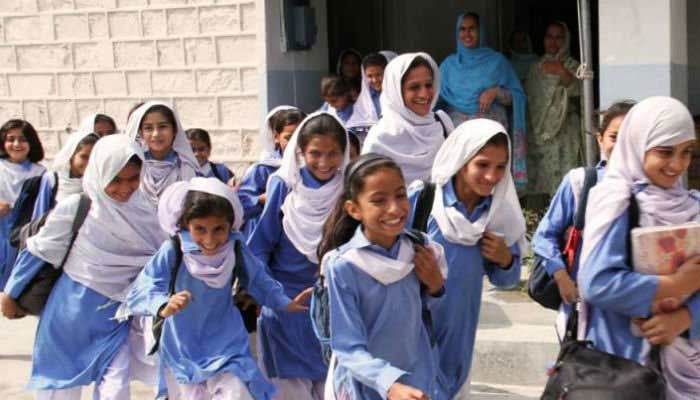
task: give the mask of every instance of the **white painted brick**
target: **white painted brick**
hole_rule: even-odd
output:
[[[3,12],[10,13],[32,13],[38,11],[36,1],[18,0],[3,0]]]
[[[254,126],[258,124],[259,117],[257,97],[248,96],[244,97],[221,98],[220,101],[221,125],[225,126]]]
[[[249,157],[253,154],[258,154],[259,152],[257,145],[259,134],[258,130],[243,129],[241,135],[241,149],[242,157]]]
[[[17,42],[44,41],[49,41],[53,39],[53,23],[50,15],[35,15],[31,16],[16,16],[6,17],[4,25],[6,42],[10,43]]]
[[[48,111],[47,104],[43,101],[24,101],[23,106],[23,114],[24,118],[35,126],[35,128],[42,127],[49,127]]]
[[[82,121],[83,119],[91,114],[101,112],[103,111],[102,100],[76,100],[76,106],[78,115],[76,116],[78,117],[77,121]]]
[[[196,72],[197,78],[197,91],[201,93],[221,93],[225,94],[240,91],[240,79],[237,69],[227,68],[225,69],[211,69],[199,70]]]
[[[90,33],[89,29],[88,18],[87,14],[63,14],[63,15],[54,15],[54,21],[56,32],[56,39],[62,41],[69,39],[84,39],[88,37]]]
[[[22,118],[22,109],[20,101],[16,101],[0,100],[0,123],[3,123],[9,119],[16,118]]]
[[[109,25],[111,36],[112,38],[140,37],[139,19],[139,15],[138,11],[132,11],[126,12],[113,12],[108,14]]]
[[[74,0],[76,9],[107,9],[115,7],[115,0]]]
[[[46,155],[51,155],[55,154],[60,150],[60,146],[58,140],[58,135],[53,131],[47,131],[39,130],[37,133],[43,149]],[[44,162],[52,158],[50,157],[46,157]],[[37,127],[35,124],[31,124],[34,125],[36,129]]]
[[[130,71],[126,73],[127,81],[127,90],[130,95],[147,95],[151,94],[151,85],[150,72],[146,71]]]
[[[89,73],[67,73],[65,74],[58,74],[58,95],[65,97],[88,96],[94,95],[94,90],[92,78]]]
[[[217,43],[217,49],[219,57],[219,62],[224,63],[249,63],[257,60],[257,55],[259,44],[255,36],[251,35],[244,35],[242,36],[231,36],[219,37],[216,39]]]
[[[109,38],[109,29],[107,17],[104,13],[91,13],[88,18],[89,22],[90,38],[94,39],[98,39]]]
[[[8,87],[7,79],[5,74],[0,74],[0,97],[9,97],[10,95]]]
[[[194,82],[191,71],[154,71],[152,74],[152,86],[154,94],[159,95],[192,93],[194,90]]]
[[[213,154],[213,159],[224,161],[230,161],[239,159],[242,157],[241,134],[239,130],[226,130],[224,131],[218,131],[211,134]]]
[[[158,36],[165,36],[167,33],[167,25],[166,18],[164,10],[146,10],[141,13],[142,18],[143,34],[145,37]]]
[[[239,5],[241,12],[241,30],[245,32],[254,32],[257,28],[257,23],[256,19],[257,17],[256,12],[255,3],[247,3]]]
[[[193,7],[191,8],[173,9],[167,10],[167,32],[172,35],[176,35],[199,34],[199,29],[197,15],[197,9]]]
[[[240,27],[238,10],[235,5],[223,5],[225,6],[206,7],[202,7],[199,13],[201,32],[204,33],[219,33],[221,32],[230,33],[239,31]]]
[[[11,96],[16,97],[27,97],[54,96],[56,93],[56,86],[53,74],[36,74],[20,75],[10,74],[8,78]]]
[[[113,118],[119,127],[125,128],[126,124],[127,116],[131,109],[137,102],[132,99],[105,99],[104,104],[104,112]]]
[[[209,126],[217,124],[217,113],[216,98],[176,98],[174,103],[184,126]]]
[[[73,0],[38,0],[39,11],[60,10],[69,10],[73,9]]]
[[[241,71],[242,91],[246,93],[257,92],[259,91],[259,83],[258,78],[259,74],[257,68],[242,68]]]
[[[75,113],[75,105],[73,101],[69,100],[48,100],[48,112],[50,125],[54,127],[64,127],[68,125],[77,125],[77,119]]]
[[[75,66],[79,69],[90,69],[111,68],[113,64],[111,42],[105,41],[103,42],[75,43],[74,48]]]
[[[14,47],[10,46],[0,46],[0,70],[5,71],[9,71],[16,70],[16,59],[15,54]]]
[[[212,38],[189,38],[184,40],[186,63],[189,65],[216,64],[216,48]]]
[[[123,72],[95,72],[93,76],[95,87],[96,96],[125,95],[127,91],[126,81]]]
[[[115,42],[114,47],[114,51],[115,67],[119,68],[140,67],[152,67],[156,66],[156,58],[153,41],[134,41],[132,42]]]
[[[18,62],[20,70],[35,70],[39,69],[48,70],[64,70],[72,68],[70,45],[66,44],[40,44],[36,45],[27,45],[17,46]]]
[[[148,4],[148,0],[117,0],[117,7],[122,8],[142,7],[146,7]]]
[[[153,5],[183,5],[188,3],[188,0],[150,0],[150,4]]]
[[[181,41],[177,39],[173,40],[160,40],[156,42],[156,44],[158,55],[158,66],[180,66],[184,64],[184,52]]]

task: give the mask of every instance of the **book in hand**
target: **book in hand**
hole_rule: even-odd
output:
[[[696,223],[689,224],[634,228],[631,232],[632,256],[634,270],[639,273],[651,275],[664,275],[673,273],[689,258],[700,253],[700,224]]]

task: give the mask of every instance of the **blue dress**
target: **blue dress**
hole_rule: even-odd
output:
[[[163,366],[167,366],[178,382],[188,384],[201,383],[217,375],[228,372],[240,378],[256,400],[272,399],[275,389],[262,375],[250,352],[248,335],[239,311],[233,304],[230,284],[220,288],[212,288],[199,279],[192,276],[183,261],[178,270],[174,292],[189,290],[193,296],[193,301],[182,311],[165,319],[159,349],[159,353]],[[170,240],[165,242],[138,277],[127,297],[127,304],[135,314],[155,316],[169,300],[168,291],[174,265],[176,252]],[[259,301],[275,309],[284,309],[291,301],[283,292],[281,285],[268,276],[262,264],[251,254],[246,246],[242,244],[241,249],[248,281],[245,288]],[[180,235],[184,252],[198,251],[199,247],[192,240],[189,232],[183,231]],[[229,240],[242,241],[241,233],[232,233]]]
[[[324,379],[327,369],[322,357],[321,347],[314,333],[309,313],[277,311],[265,306],[258,320],[258,333],[263,355],[264,366],[269,377],[280,378],[304,378],[316,381]],[[286,295],[293,298],[314,284],[319,272],[319,265],[308,260],[306,256],[299,252],[289,239],[283,229],[281,207],[288,193],[288,188],[282,179],[272,176],[268,184],[267,201],[259,221],[248,242],[251,251],[266,265],[271,276],[283,285]],[[301,174],[304,185],[313,188],[317,188],[323,185],[305,168],[301,168]]]
[[[466,246],[448,241],[443,235],[432,215],[428,220],[427,233],[430,238],[444,247],[449,272],[445,283],[445,298],[436,306],[433,316],[436,337],[440,354],[440,364],[445,387],[451,397],[457,394],[469,376],[481,303],[484,274],[488,277],[490,282],[497,286],[508,287],[519,283],[521,266],[520,252],[517,244],[509,247],[514,259],[509,269],[504,269],[494,263],[484,259],[479,246]],[[465,216],[469,221],[474,222],[489,209],[492,200],[491,196],[484,198],[470,214],[457,197],[451,180],[442,188],[445,207],[453,207]],[[423,187],[416,185],[409,195],[413,211]]]
[[[447,395],[438,380],[439,370],[437,349],[431,347],[428,333],[422,319],[422,309],[424,301],[432,311],[441,300],[428,296],[421,298],[420,283],[415,272],[389,285],[382,284],[350,262],[338,256],[351,249],[365,248],[393,259],[397,258],[400,246],[398,240],[390,250],[371,244],[359,227],[352,239],[331,254],[325,271],[330,299],[331,347],[338,361],[333,378],[335,392],[347,395],[338,398],[372,400],[385,399],[389,388],[396,382],[414,387],[424,392],[433,400],[448,399]]]
[[[245,223],[242,230],[247,238],[249,238],[258,222],[264,206],[259,202],[259,196],[265,193],[269,177],[280,167],[271,165],[261,162],[252,165],[245,175],[238,188],[237,193],[243,207],[245,215]]]

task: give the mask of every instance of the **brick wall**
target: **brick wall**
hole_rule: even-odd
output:
[[[125,127],[127,112],[136,102],[148,99],[160,99],[174,103],[186,127],[203,127],[211,132],[214,148],[213,159],[227,162],[239,171],[247,161],[255,159],[255,146],[259,122],[258,77],[264,50],[264,38],[257,14],[263,8],[254,0],[0,0],[0,122],[13,117],[27,118],[40,132],[43,143],[50,157],[58,149],[67,132],[76,128],[83,117],[94,112],[103,112],[115,118],[120,129]]]

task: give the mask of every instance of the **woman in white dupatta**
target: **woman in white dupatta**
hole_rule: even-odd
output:
[[[666,345],[661,350],[662,370],[667,380],[667,399],[699,398],[700,394],[700,368],[697,364],[700,348],[696,343],[700,335],[700,257],[690,257],[671,275],[644,275],[635,271],[629,258],[629,237],[635,215],[630,215],[632,198],[638,206],[638,222],[641,227],[675,225],[697,221],[700,214],[700,195],[683,187],[682,176],[690,163],[695,136],[693,120],[687,108],[678,100],[668,97],[651,97],[640,102],[630,110],[623,122],[604,179],[590,191],[578,282],[585,305],[579,324],[586,340],[591,340],[597,349],[636,361],[644,360],[650,343]],[[639,327],[644,337],[637,336],[632,328],[632,320]],[[679,338],[687,330],[691,340]],[[689,299],[682,305],[677,304],[680,297]]]
[[[440,88],[440,72],[434,60],[427,53],[407,53],[394,58],[386,67],[380,100],[383,114],[381,120],[370,129],[362,149],[363,154],[372,152],[388,156],[396,161],[402,169],[407,184],[417,179],[424,180],[429,179],[434,158],[445,139],[454,127],[449,117],[442,111],[433,112]]]
[[[367,130],[377,123],[382,114],[379,99],[381,95],[384,71],[387,64],[398,55],[394,52],[386,50],[366,55],[362,62],[361,79],[361,88],[360,93],[353,107],[353,113],[351,117],[345,124],[347,128],[352,130],[358,134],[362,140],[366,136]]]
[[[21,311],[14,302],[47,261],[56,266],[67,256],[62,275],[54,286],[41,317],[34,346],[32,373],[28,388],[37,391],[37,399],[80,399],[82,386],[95,383],[95,398],[125,400],[130,399],[129,382],[132,376],[154,385],[155,371],[145,358],[145,348],[140,324],[114,318],[130,286],[143,267],[167,237],[160,227],[154,211],[139,188],[144,153],[125,135],[111,135],[100,140],[95,146],[84,177],[84,189],[91,202],[89,212],[71,248],[71,232],[81,196],[73,195],[60,202],[50,215],[39,233],[28,240],[27,249],[20,254],[2,300],[5,317],[21,317]]]

